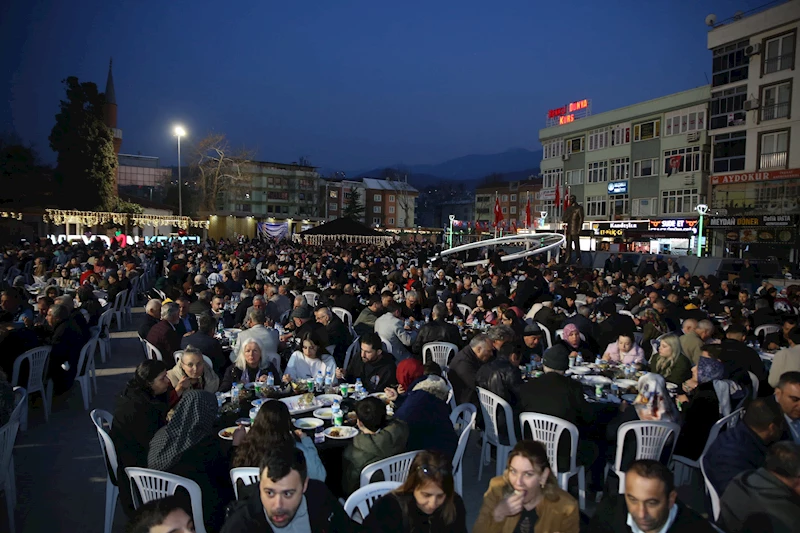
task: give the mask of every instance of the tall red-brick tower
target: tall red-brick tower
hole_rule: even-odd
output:
[[[113,58],[109,64],[109,68],[105,92],[105,99],[104,112],[105,124],[112,129],[113,135],[113,143],[115,155],[118,157],[121,149],[122,139],[122,130],[117,127],[117,105],[114,86],[112,70]],[[115,186],[115,193],[118,193],[118,187],[117,187],[119,171],[117,167],[116,173]]]

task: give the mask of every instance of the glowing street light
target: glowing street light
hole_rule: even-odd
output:
[[[182,195],[181,162],[180,142],[182,137],[186,136],[186,132],[184,128],[177,124],[174,128],[174,134],[177,138],[178,171],[178,185],[179,207],[179,216],[182,216]]]
[[[696,206],[696,211],[698,212],[699,216],[698,244],[697,245],[697,257],[702,257],[703,232],[703,219],[704,215],[708,212],[709,206],[706,204],[700,204]]]

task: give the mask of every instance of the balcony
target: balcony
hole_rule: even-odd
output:
[[[759,167],[760,170],[781,169],[787,168],[787,160],[788,152],[784,151],[783,152],[765,153],[761,154],[760,158]]]
[[[767,105],[763,105],[761,109],[761,120],[765,121],[788,117],[789,111],[789,102],[781,102],[775,104]]]
[[[769,58],[765,58],[764,63],[764,75],[791,68],[794,57],[794,53],[788,53],[786,54]]]

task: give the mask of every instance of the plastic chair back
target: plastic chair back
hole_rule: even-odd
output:
[[[113,307],[114,312],[120,312],[123,308],[127,299],[128,291],[126,288],[125,290],[121,291],[116,295]]]
[[[457,308],[461,313],[465,319],[470,315],[472,311],[468,305],[460,303],[459,303],[455,305],[457,306]]]
[[[153,345],[146,340],[143,339],[142,341],[144,344],[147,359],[163,361],[162,353]]]
[[[174,494],[179,487],[185,489],[190,495],[193,519],[196,533],[206,533],[203,520],[202,495],[199,485],[195,481],[173,474],[144,468],[130,467],[124,469],[131,482],[132,493],[136,494],[134,487],[138,490],[140,501],[134,496],[134,504],[135,508],[154,500],[161,499]]]
[[[544,335],[545,339],[547,343],[547,347],[549,348],[553,346],[553,338],[552,338],[550,330],[540,322],[535,322],[537,325],[542,331]]]
[[[376,462],[366,466],[362,470],[360,476],[360,486],[363,487],[369,484],[372,476],[378,472],[382,472],[384,477],[384,481],[404,482],[408,475],[409,468],[413,460],[420,451],[416,450],[396,455]]]
[[[238,482],[242,481],[245,486],[259,483],[259,467],[238,467],[230,470],[230,476],[236,499],[239,500],[238,491]]]
[[[748,371],[752,384],[753,389],[752,394],[752,399],[756,399],[758,396],[759,389],[760,385],[760,383],[756,375],[752,372]]]
[[[559,474],[557,455],[559,442],[564,430],[570,434],[570,472],[577,469],[576,461],[579,432],[575,425],[558,417],[536,413],[528,412],[520,414],[521,437],[526,435],[526,428],[530,428],[533,440],[541,442],[545,446],[550,464],[550,469],[555,476]]]
[[[29,350],[18,357],[14,361],[11,384],[18,387],[19,374],[22,360],[28,360],[29,366],[28,383],[23,386],[28,394],[35,392],[40,392],[44,393],[44,385],[47,373],[49,356],[52,348],[50,345]]]
[[[472,430],[475,426],[475,421],[477,417],[477,408],[472,403],[465,403],[457,406],[450,414],[450,419],[456,431],[461,432],[464,428],[468,427]]]
[[[512,409],[509,403],[499,396],[487,390],[480,387],[476,387],[479,396],[487,438],[489,443],[496,445],[501,445],[499,436],[497,420],[497,412],[498,408],[502,408],[504,412],[506,420],[506,425],[509,441],[509,446],[512,447],[516,445],[516,437],[514,429]]]
[[[21,422],[23,418],[24,412],[27,408],[27,403],[28,395],[26,389],[20,386],[14,386],[14,408],[11,413],[9,421],[14,421]]]
[[[358,521],[354,515],[355,511],[358,510],[361,517],[361,521],[367,517],[372,507],[377,499],[401,486],[402,482],[384,481],[369,484],[358,489],[349,496],[344,505],[344,511],[352,519]]]
[[[465,452],[476,416],[477,412],[475,409],[472,414],[470,423],[464,425],[459,437],[456,451],[452,463],[452,469],[454,480],[455,492],[461,495],[463,488],[463,474],[462,470],[463,456]],[[473,404],[469,404],[470,406],[474,408]]]
[[[458,347],[454,344],[445,342],[431,342],[424,344],[422,352],[423,363],[427,363],[430,357],[444,370],[447,366],[452,353],[453,357],[458,351]]]
[[[351,313],[345,309],[340,307],[332,307],[331,309],[334,314],[339,317],[342,321],[347,327],[347,328],[351,330],[353,321]]]
[[[319,298],[319,294],[315,292],[311,291],[302,291],[302,295],[306,300],[309,306],[313,308],[316,307]]]
[[[12,420],[0,428],[0,487],[4,487],[8,490],[5,484],[6,480],[6,476],[10,475],[10,467],[12,459],[12,454],[19,427],[19,422]],[[8,513],[13,513],[13,509],[8,509]]]
[[[764,336],[779,332],[781,328],[779,325],[769,324],[765,324],[755,328],[754,334],[758,339],[762,339],[762,333]]]
[[[701,456],[699,460],[700,467],[704,482],[705,489],[709,497],[711,504],[711,513],[715,522],[719,518],[720,508],[720,497],[712,483],[710,481],[706,473],[704,462],[704,456]]]
[[[344,372],[348,369],[351,358],[354,354],[360,355],[360,337],[357,336],[348,348],[346,352],[343,368]]]
[[[680,427],[677,423],[662,421],[633,421],[622,424],[619,428],[617,434],[617,446],[614,469],[620,481],[620,494],[624,489],[625,475],[621,467],[625,437],[629,431],[633,431],[636,439],[636,447],[635,460],[645,459],[660,460],[663,451],[669,437],[673,436],[672,449],[666,459],[668,464],[672,457],[672,453],[680,433]]]
[[[109,434],[113,423],[113,415],[105,410],[95,409],[90,412],[90,417],[96,428],[102,452],[105,458],[108,475],[114,485],[117,485],[117,477],[118,462],[116,450],[113,442]]]

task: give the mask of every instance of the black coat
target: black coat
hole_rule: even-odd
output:
[[[60,394],[70,389],[78,372],[78,366],[81,350],[88,339],[76,321],[70,318],[56,325],[49,340],[48,344],[52,345],[49,362],[49,377],[54,381],[54,394]],[[61,367],[64,362],[69,362],[69,370],[65,370]]]
[[[541,294],[541,290],[537,285],[533,279],[527,278],[517,283],[513,304],[521,310],[526,311],[531,308],[536,298]]]
[[[335,346],[334,350],[332,354],[338,367],[342,367],[346,356],[346,352],[353,340],[347,327],[341,319],[333,313],[330,321],[325,328],[328,338],[328,343]]]
[[[730,481],[739,474],[748,470],[754,470],[764,465],[768,445],[750,428],[742,420],[733,428],[721,433],[714,442],[713,453],[709,453],[703,458],[707,477],[719,495],[723,494]]]
[[[725,339],[720,343],[723,348],[721,358],[725,366],[725,371],[726,375],[730,375],[738,371],[747,371],[751,372],[757,377],[760,382],[766,382],[768,375],[762,362],[757,352],[742,342],[730,339]]]
[[[593,337],[596,339],[598,347],[604,350],[610,344],[616,341],[621,333],[626,333],[633,336],[636,331],[636,325],[630,317],[625,315],[615,314],[610,316],[603,321],[596,324]]]
[[[591,520],[588,529],[588,533],[631,533],[631,529],[627,524],[628,511],[624,496],[616,494],[605,497],[598,506],[596,511]],[[676,500],[679,510],[675,520],[666,533],[712,533],[716,531],[707,520],[693,510]]]
[[[478,359],[471,347],[468,345],[458,352],[451,360],[449,364],[448,377],[453,389],[454,397],[456,404],[471,403],[475,405],[480,413],[480,405],[476,389],[476,377],[479,369],[484,363]]]
[[[414,342],[412,343],[411,350],[414,355],[421,356],[424,345],[431,342],[446,342],[454,344],[460,348],[462,345],[462,340],[458,329],[455,325],[449,324],[441,320],[435,320],[422,325]]]
[[[226,370],[220,383],[219,390],[221,392],[227,392],[231,390],[233,383],[242,383],[243,371],[234,365],[230,365]],[[274,365],[270,362],[266,368],[260,370],[261,375],[266,376],[271,372],[273,375],[276,384],[280,382],[281,375]],[[251,383],[255,381],[255,378],[259,371],[259,369],[252,369],[246,366]]]
[[[386,387],[394,386],[397,384],[396,371],[396,364],[394,359],[391,354],[383,353],[377,361],[364,363],[360,355],[356,353],[351,358],[345,373],[345,381],[353,383],[360,377],[362,384],[369,393],[383,392]]]
[[[150,330],[153,326],[159,322],[159,319],[155,318],[148,314],[145,314],[137,330],[138,335],[143,339],[146,339],[148,335]]]
[[[552,309],[548,307],[542,307],[534,316],[534,320],[545,326],[550,332],[552,340],[554,340],[556,330],[561,329],[565,319],[564,315],[558,314]]]
[[[390,493],[376,501],[369,514],[363,523],[363,531],[371,533],[403,533],[429,531],[439,533],[467,533],[466,510],[463,500],[458,494],[454,494],[454,501],[456,512],[455,520],[450,524],[445,524],[441,515],[441,508],[431,515],[427,515],[419,510],[414,499],[413,495],[401,495]],[[401,498],[404,505],[401,506]]]
[[[594,417],[591,407],[585,399],[580,383],[566,376],[553,372],[549,372],[540,377],[530,380],[519,388],[519,400],[516,411],[520,413],[525,412],[532,412],[559,417],[577,426],[587,426],[593,423]]]
[[[476,385],[498,395],[505,400],[514,408],[518,402],[520,388],[523,383],[521,373],[518,367],[512,364],[507,358],[498,357],[493,360],[481,366],[476,373]]]
[[[360,531],[360,527],[346,515],[341,505],[323,482],[309,479],[305,495],[310,525],[310,532],[315,533],[354,533]],[[234,506],[231,513],[222,528],[220,533],[247,533],[251,532],[268,533],[274,531],[267,519],[259,495],[255,490],[258,485],[251,485],[244,490],[240,497],[248,493],[252,495],[245,499],[240,499]]]

